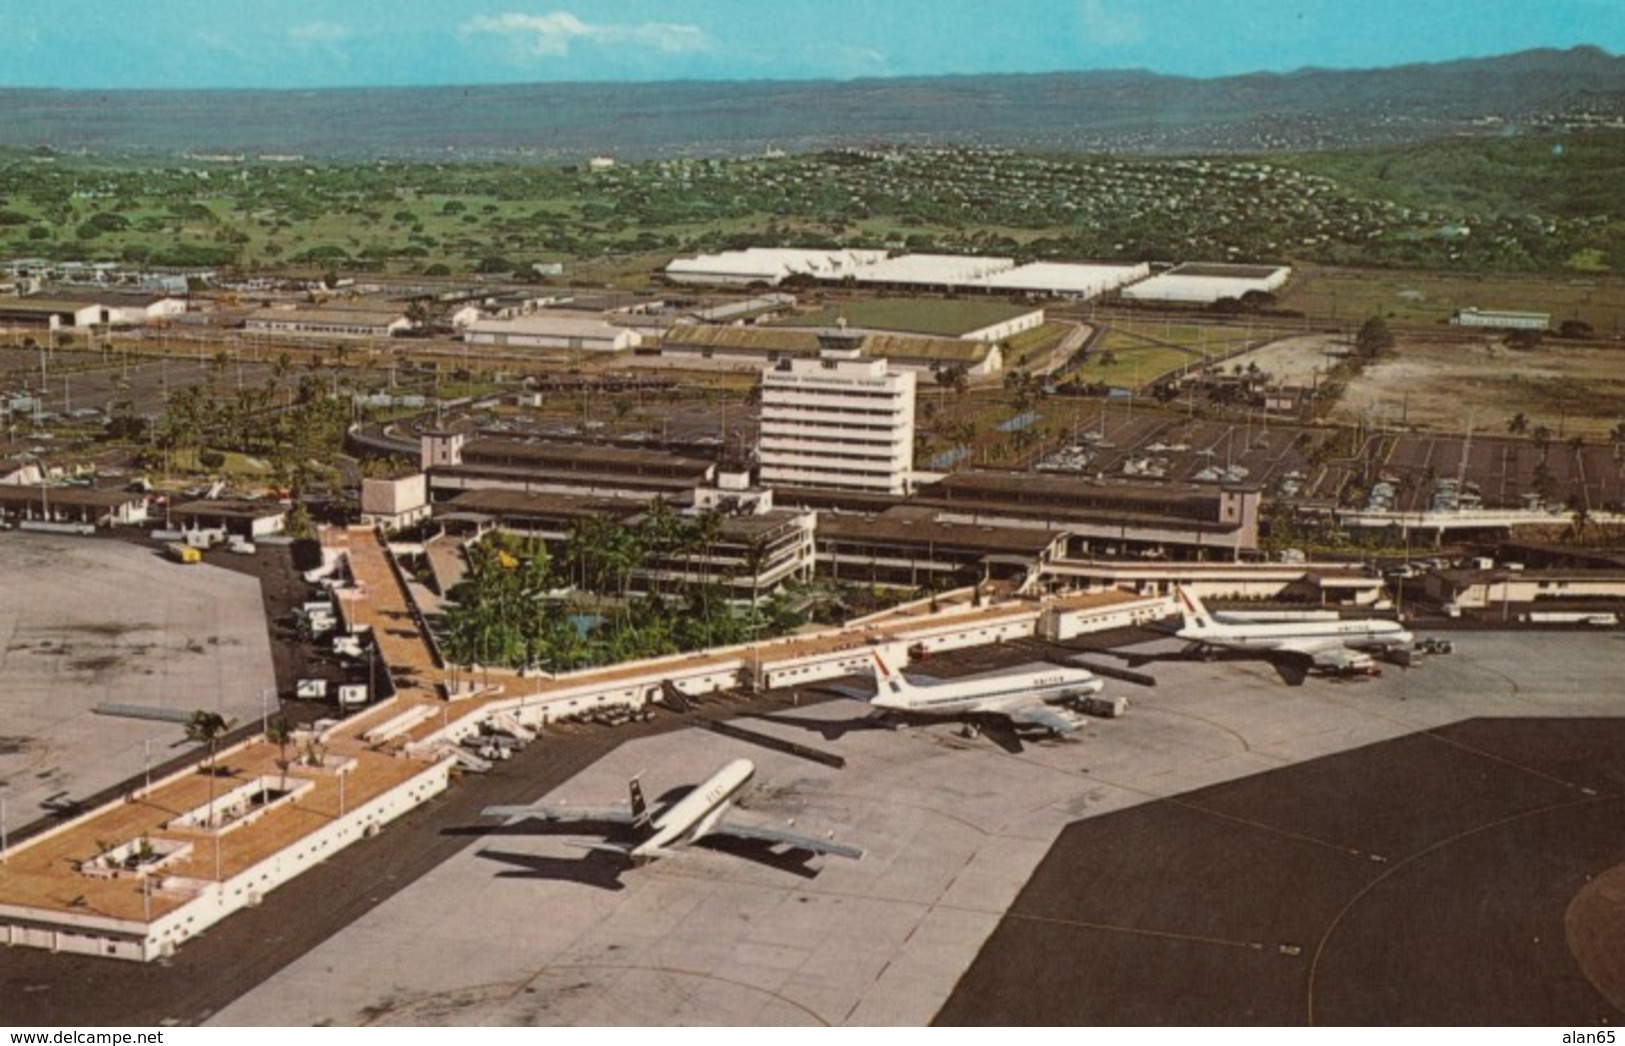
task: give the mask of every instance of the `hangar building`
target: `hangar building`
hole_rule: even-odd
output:
[[[1290,267],[1207,263],[1193,263],[1178,266],[1169,271],[1124,288],[1121,293],[1125,300],[1147,302],[1210,305],[1227,298],[1239,299],[1249,292],[1274,293],[1286,284],[1291,274]]]

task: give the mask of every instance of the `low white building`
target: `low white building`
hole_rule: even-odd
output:
[[[960,336],[961,340],[977,341],[988,343],[1001,342],[1018,334],[1041,327],[1045,321],[1045,312],[1040,308],[968,331]]]
[[[0,458],[0,486],[18,486],[37,485],[43,482],[46,476],[44,468],[36,458]],[[7,413],[4,402],[0,400],[0,417],[5,417]]]
[[[661,342],[660,355],[669,359],[734,361],[767,369],[786,359],[817,357],[823,340],[830,332],[816,329],[779,327],[737,327],[714,324],[685,324],[669,329]],[[997,373],[1002,367],[1002,350],[997,342],[943,337],[923,337],[900,334],[855,332],[849,329],[839,332],[839,337],[855,339],[864,357],[886,359],[893,367],[931,374],[944,368],[963,367],[967,376],[974,379]]]
[[[98,527],[141,524],[147,520],[147,504],[144,495],[106,490],[74,487],[53,487],[0,484],[0,519],[54,523],[79,523]]]
[[[639,347],[644,339],[637,330],[611,324],[602,320],[557,316],[538,313],[508,320],[480,319],[471,323],[464,329],[463,338],[467,344],[513,347],[571,349],[600,352],[619,352]]]
[[[399,530],[410,526],[430,516],[427,476],[422,471],[394,477],[363,477],[361,493],[361,521],[363,525],[381,527],[387,531]]]
[[[118,291],[64,289],[53,293],[57,299],[101,308],[104,322],[117,326],[140,326],[173,318],[187,312],[187,304],[184,298],[164,293],[134,293]]]
[[[106,309],[97,304],[36,296],[0,298],[0,323],[43,328],[51,330],[89,327],[108,323]]]
[[[202,499],[175,505],[168,510],[167,517],[178,527],[185,530],[217,530],[251,540],[284,533],[291,506],[277,502],[224,499]]]
[[[1551,328],[1551,317],[1549,313],[1496,310],[1481,310],[1475,307],[1457,309],[1451,318],[1451,325],[1495,329],[1528,330],[1545,331]]]
[[[310,336],[369,337],[390,337],[411,328],[411,323],[402,311],[375,309],[357,309],[322,307],[277,307],[256,310],[248,315],[244,322],[245,330],[258,333]]]
[[[1290,279],[1291,268],[1283,266],[1225,264],[1217,263],[1189,263],[1126,287],[1120,292],[1124,299],[1134,301],[1210,305],[1227,298],[1239,300],[1245,295],[1252,292],[1275,293]]]

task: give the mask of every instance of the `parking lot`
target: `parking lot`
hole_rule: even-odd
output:
[[[242,722],[259,718],[266,690],[275,708],[275,682],[259,584],[255,579],[209,566],[183,567],[160,557],[155,550],[113,541],[7,531],[0,540],[0,735],[0,781],[4,782],[9,827],[14,830],[125,779],[139,778],[147,765],[160,766],[185,746],[184,724],[93,714],[92,707],[105,703],[132,705],[183,715],[202,708]]]

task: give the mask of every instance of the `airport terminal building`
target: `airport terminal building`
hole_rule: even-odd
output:
[[[763,374],[760,440],[760,480],[765,487],[790,486],[859,491],[895,496],[907,494],[913,470],[915,374],[891,368],[885,360],[864,358],[859,348],[825,347],[818,358],[784,360]]]

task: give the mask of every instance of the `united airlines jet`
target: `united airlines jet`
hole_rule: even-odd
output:
[[[893,672],[876,652],[874,656],[876,695],[870,702],[874,708],[917,716],[973,720],[978,716],[997,716],[1017,725],[1042,726],[1058,736],[1083,726],[1083,720],[1055,706],[1076,702],[1100,692],[1103,682],[1087,669],[1052,664],[926,685],[910,682],[899,672]]]
[[[1223,619],[1208,611],[1199,598],[1176,585],[1175,593],[1183,626],[1175,633],[1179,638],[1210,647],[1294,654],[1306,657],[1317,667],[1340,672],[1356,671],[1373,666],[1368,651],[1410,648],[1415,637],[1396,622],[1383,619],[1342,620],[1240,621]]]

